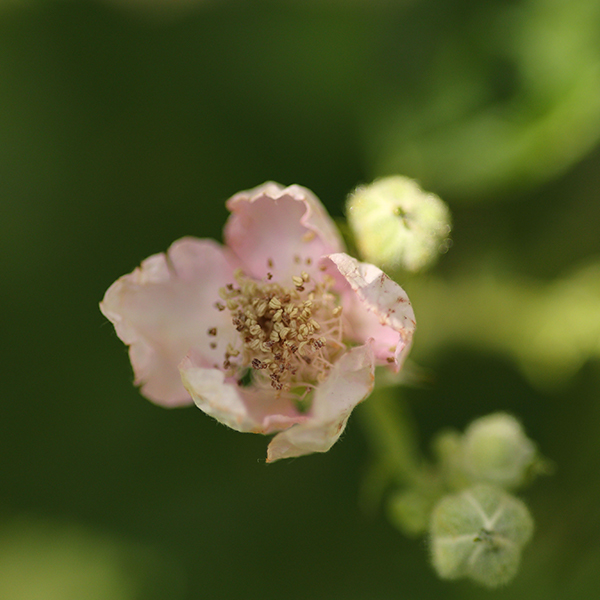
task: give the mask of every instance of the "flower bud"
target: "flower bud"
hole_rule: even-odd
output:
[[[426,533],[429,525],[430,517],[434,502],[433,498],[413,489],[397,492],[390,498],[388,506],[388,515],[391,522],[406,535],[410,537],[416,537]]]
[[[445,579],[455,579],[467,577],[488,587],[496,587],[510,581],[517,573],[522,549],[531,537],[533,530],[533,521],[525,504],[516,498],[497,488],[487,485],[477,485],[458,494],[445,496],[433,510],[430,529],[431,556],[433,565],[439,576]]]
[[[451,230],[449,209],[437,196],[423,191],[414,181],[402,176],[392,176],[377,181],[369,185],[357,188],[348,198],[346,210],[349,224],[354,234],[357,247],[364,260],[391,270],[402,269],[412,272],[417,272],[432,264],[439,254],[448,248],[448,236]]]
[[[521,425],[517,419],[505,413],[496,413],[475,420],[466,428],[463,440],[463,465],[465,472],[471,480],[496,484],[505,488],[514,488],[524,483],[536,460],[536,446],[526,435]]]
[[[469,486],[474,482],[464,473],[463,458],[463,436],[460,432],[449,429],[439,432],[433,442],[432,447],[434,453],[438,460],[438,465],[446,486],[452,490],[458,490]]]

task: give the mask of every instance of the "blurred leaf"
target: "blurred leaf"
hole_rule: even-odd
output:
[[[589,360],[600,356],[600,263],[593,263],[571,273],[565,277],[546,284],[507,273],[498,273],[492,268],[477,274],[465,274],[452,280],[431,277],[427,281],[415,282],[409,294],[418,311],[419,325],[418,352],[426,354],[445,346],[466,344],[502,353],[511,357],[533,383],[547,389],[563,384]]]
[[[382,83],[381,88],[386,89],[370,143],[374,174],[379,176],[401,172],[418,179],[428,188],[465,200],[531,186],[555,177],[584,156],[600,139],[600,5],[594,0],[577,0],[567,3],[555,0],[529,0],[519,6],[496,3],[470,4],[460,18],[444,27],[423,27],[420,32],[423,41],[438,50],[425,54],[420,75],[427,85],[408,78],[399,89]],[[422,56],[424,51],[409,47],[414,38],[402,36],[404,47],[397,47],[397,59],[416,51]]]
[[[172,562],[142,546],[126,543],[107,535],[91,532],[79,526],[29,518],[19,518],[0,526],[0,597],[12,600],[123,600],[182,598],[184,592],[181,574]]]

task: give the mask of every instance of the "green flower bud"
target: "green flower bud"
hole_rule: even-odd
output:
[[[367,186],[357,188],[348,198],[346,210],[349,224],[354,234],[356,244],[364,260],[391,270],[402,269],[412,272],[417,272],[432,264],[439,254],[448,248],[448,236],[451,230],[449,209],[436,195],[425,192],[412,180],[398,175],[379,180]]]
[[[488,587],[496,587],[510,581],[517,572],[523,546],[530,540],[533,530],[533,521],[525,504],[516,498],[497,488],[486,485],[477,485],[458,494],[444,497],[433,510],[430,528],[431,554],[433,565],[439,576],[445,579],[455,579],[467,577]]]
[[[457,490],[467,487],[473,483],[465,473],[463,466],[463,436],[460,432],[449,429],[438,433],[432,444],[433,451],[438,460],[439,468],[446,486],[453,490]]]
[[[536,446],[526,435],[521,425],[517,419],[505,413],[497,413],[474,420],[466,429],[463,440],[463,466],[467,475],[474,481],[491,483],[507,488],[514,488],[524,483],[536,460]]]
[[[420,492],[412,489],[398,492],[391,496],[388,505],[388,516],[391,522],[406,535],[410,537],[417,537],[427,532],[429,524],[431,512],[435,501],[433,497],[427,496]]]

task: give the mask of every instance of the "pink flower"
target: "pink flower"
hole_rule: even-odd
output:
[[[171,407],[195,403],[203,411],[234,430],[275,435],[268,448],[268,461],[328,450],[341,435],[352,409],[373,391],[375,365],[386,365],[398,372],[409,350],[415,326],[413,310],[404,290],[374,265],[359,262],[345,253],[339,233],[319,200],[306,188],[269,183],[238,194],[226,203],[231,213],[224,230],[225,245],[189,237],[176,241],[165,254],[152,255],[130,274],[121,277],[108,290],[99,308],[114,325],[119,338],[128,346],[136,384],[141,385],[141,393],[156,404]]]

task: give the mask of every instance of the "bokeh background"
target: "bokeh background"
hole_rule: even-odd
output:
[[[595,0],[290,0],[241,2],[230,0],[1,0],[0,5],[0,241],[2,380],[0,431],[0,597],[8,600],[135,599],[422,599],[426,598],[597,599],[600,586],[600,83],[600,4]],[[354,186],[394,172],[410,176],[447,201],[454,215],[453,247],[432,272],[406,283],[419,323],[413,357],[425,379],[406,393],[424,448],[441,426],[463,427],[473,418],[501,409],[516,414],[555,469],[523,494],[538,524],[517,579],[507,588],[489,592],[467,582],[440,582],[429,566],[425,541],[406,539],[386,521],[385,510],[365,510],[361,488],[371,452],[357,409],[342,440],[328,454],[265,465],[266,438],[229,431],[193,408],[168,411],[148,403],[135,390],[125,349],[97,308],[110,283],[183,235],[220,238],[227,196],[269,180],[309,186],[338,218],[346,195]]]

